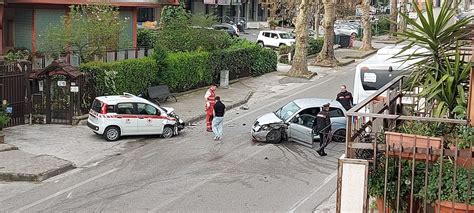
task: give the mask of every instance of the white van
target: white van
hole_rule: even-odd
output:
[[[378,53],[357,65],[355,74],[353,96],[354,100],[354,104],[358,104],[382,87],[401,74],[405,69],[420,60],[419,59],[415,60],[405,61],[401,57],[392,58],[401,51],[404,45],[395,45],[382,48],[376,52]],[[415,52],[426,51],[418,47],[406,50],[402,55],[410,55]]]

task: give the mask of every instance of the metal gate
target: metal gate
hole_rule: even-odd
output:
[[[7,125],[7,127],[25,124],[25,115],[28,110],[27,105],[28,107],[29,94],[29,90],[27,82],[31,68],[31,63],[24,61],[19,62],[4,64],[0,64],[0,79],[1,101],[6,100],[7,102],[9,111],[11,111],[10,121]]]
[[[71,124],[72,120],[71,103],[71,96],[69,91],[70,89],[69,81],[66,76],[62,75],[56,75],[51,77],[50,91],[51,99],[51,123],[56,124]]]

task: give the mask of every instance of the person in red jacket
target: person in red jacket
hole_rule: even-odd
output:
[[[206,101],[205,107],[206,115],[206,128],[208,132],[212,132],[212,123],[214,110],[215,100],[216,95],[215,94],[216,86],[214,85],[212,85],[207,91],[204,97]]]

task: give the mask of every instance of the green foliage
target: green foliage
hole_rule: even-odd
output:
[[[4,129],[2,128],[4,127],[8,124],[10,120],[10,116],[6,111],[6,110],[8,106],[8,104],[3,104],[3,102],[0,106],[0,130]]]
[[[80,70],[88,74],[87,84],[86,88],[89,88],[85,95],[83,104],[90,107],[91,99],[97,96],[121,94],[125,92],[136,94],[143,92],[146,88],[155,84],[158,82],[158,74],[160,71],[155,60],[151,58],[144,58],[140,59],[131,59],[114,62],[91,62],[80,65]]]
[[[211,53],[211,58],[210,62],[214,71],[217,73],[223,70],[229,70],[230,79],[234,79],[249,76],[258,76],[276,70],[277,60],[276,53],[271,50],[265,49],[260,47],[256,44],[243,39],[238,39],[232,46],[227,49],[215,51]]]
[[[449,126],[445,123],[423,122],[417,121],[406,121],[399,127],[399,131],[402,133],[417,135],[420,135],[432,137],[440,137],[445,135],[452,131],[450,126]]]
[[[461,19],[454,23],[452,21],[457,11],[452,9],[453,1],[444,1],[438,15],[434,14],[433,4],[429,1],[425,1],[425,5],[426,11],[421,11],[418,7],[414,7],[418,16],[418,20],[410,19],[407,14],[399,13],[410,27],[405,32],[397,33],[401,38],[409,42],[397,56],[401,55],[407,50],[414,47],[419,47],[424,48],[428,51],[419,51],[412,54],[405,60],[412,60],[419,59],[419,61],[407,69],[411,71],[411,78],[410,82],[413,86],[417,86],[426,82],[427,75],[432,75],[436,81],[442,78],[441,72],[445,69],[444,65],[448,63],[446,60],[455,54],[454,50],[459,48],[456,44],[459,39],[467,36],[470,32],[470,28],[467,27],[474,17],[469,17]]]
[[[29,50],[22,49],[18,49],[16,50],[8,51],[8,52],[4,57],[5,60],[9,62],[12,61],[16,61],[24,59],[25,59],[31,54],[27,51]]]
[[[388,205],[391,209],[396,209],[398,188],[398,168],[401,163],[401,168],[402,166],[400,177],[400,207],[403,212],[407,211],[412,186],[415,192],[420,191],[424,184],[424,173],[426,165],[422,162],[415,162],[415,169],[414,182],[411,181],[412,175],[413,163],[408,160],[401,160],[399,163],[398,159],[392,158],[387,159],[389,164],[385,165],[385,157],[383,157],[378,160],[378,165],[371,165],[369,172],[368,187],[368,194],[373,197],[378,198],[384,198],[385,180],[385,170],[387,166],[387,189],[386,193],[387,197]]]
[[[208,85],[212,83],[213,79],[214,73],[209,63],[209,53],[205,52],[177,52],[175,53],[170,53],[166,59],[166,63],[168,68],[159,73],[159,83],[165,84],[169,86],[171,90],[178,92],[184,91]]]
[[[390,18],[387,16],[380,16],[378,21],[376,24],[372,24],[372,32],[374,32],[374,35],[382,35],[386,34],[390,32]]]
[[[39,36],[39,43],[42,48],[41,50],[49,54],[55,54],[67,52],[71,52],[80,56],[82,62],[87,62],[93,60],[95,56],[103,56],[108,49],[117,49],[122,41],[126,45],[131,43],[120,39],[123,30],[126,22],[120,18],[118,8],[110,5],[110,4],[100,4],[74,5],[70,6],[70,11],[67,16],[63,16],[60,25],[49,25],[44,35]]]
[[[160,26],[164,27],[165,26],[166,26],[173,21],[179,19],[187,19],[190,15],[190,14],[185,8],[185,1],[180,1],[179,5],[178,7],[174,6],[167,6],[163,7],[163,8],[160,21]]]
[[[157,39],[157,33],[155,30],[145,29],[139,29],[137,33],[137,45],[140,47],[146,47],[150,48],[154,47],[154,45]]]
[[[195,51],[201,50],[206,51],[210,51],[228,48],[232,43],[231,37],[225,31],[218,31],[208,27],[215,23],[216,18],[213,16],[198,14],[196,15],[191,15],[171,21],[158,32],[158,40],[156,41],[157,45],[163,46],[170,51],[174,52]]]
[[[317,54],[321,51],[324,43],[324,38],[320,38],[314,39],[315,38],[310,38],[309,40],[308,51],[308,55],[312,55]]]
[[[426,188],[424,187],[418,192],[417,197],[421,198],[430,203],[433,203],[438,200],[439,184],[441,184],[441,201],[450,201],[454,200],[456,202],[463,203],[467,202],[474,206],[474,190],[471,190],[470,194],[468,193],[470,189],[474,184],[474,178],[469,178],[469,176],[473,177],[474,174],[473,169],[469,169],[462,167],[458,166],[455,172],[454,163],[449,160],[445,160],[441,166],[440,162],[439,162],[433,166],[433,169],[428,177],[428,184]],[[454,177],[456,177],[456,184],[454,184]],[[425,197],[425,189],[427,193]],[[441,180],[440,177],[440,170],[441,172]]]

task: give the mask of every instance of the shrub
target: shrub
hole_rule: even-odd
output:
[[[376,24],[372,24],[372,31],[374,35],[382,35],[388,33],[390,30],[390,24],[389,17],[385,16],[381,16]]]
[[[205,52],[178,52],[169,54],[165,61],[168,68],[159,73],[159,83],[165,84],[169,86],[171,90],[178,92],[196,88],[208,85],[212,83],[214,73],[209,63],[209,53]]]
[[[275,52],[271,50],[262,48],[256,44],[245,40],[237,39],[228,49],[215,51],[211,53],[210,62],[213,70],[218,73],[222,70],[229,70],[229,79],[235,79],[250,76],[256,76],[271,72],[276,70],[277,62],[277,56]],[[216,75],[214,81],[218,81],[217,77]]]
[[[157,33],[155,30],[145,29],[139,29],[137,35],[137,44],[139,47],[143,47],[152,48],[154,45],[157,39]]]
[[[144,58],[140,59],[131,59],[115,62],[98,62],[96,61],[83,64],[79,67],[82,72],[88,73],[86,81],[86,86],[83,88],[88,88],[83,97],[83,107],[87,107],[90,106],[91,102],[96,96],[121,94],[125,92],[136,94],[143,92],[148,87],[155,84],[158,80],[157,78],[159,70],[156,61],[151,58]]]
[[[308,48],[308,55],[312,55],[317,54],[321,51],[324,43],[324,38],[320,38],[314,39],[315,38],[311,38],[309,39]]]

